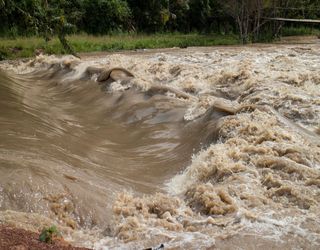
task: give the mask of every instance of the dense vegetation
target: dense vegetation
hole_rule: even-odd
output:
[[[263,17],[275,17],[320,19],[320,0],[315,0],[17,0],[0,0],[0,36],[4,38],[29,37],[43,37],[47,43],[56,36],[67,53],[73,53],[66,39],[66,34],[111,35],[116,35],[126,34],[130,36],[139,34],[172,33],[187,34],[191,33],[206,34],[215,34],[219,36],[233,37],[238,36],[240,42],[270,40],[280,35],[284,23],[267,20]],[[306,31],[320,26],[315,24],[290,24],[290,29],[294,31]]]
[[[116,32],[162,32],[171,31],[187,32],[196,31],[200,32],[233,33],[245,32],[240,29],[248,29],[248,33],[256,33],[257,24],[262,25],[262,16],[281,16],[299,18],[320,18],[320,0],[314,0],[18,0],[0,0],[0,35],[25,36],[38,34],[47,36],[56,29],[61,28],[61,24],[69,24],[69,32],[83,31],[89,34],[108,34]]]

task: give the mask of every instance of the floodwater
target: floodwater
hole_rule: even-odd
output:
[[[66,238],[78,245],[101,249],[140,249],[164,245],[166,249],[271,249],[319,249],[320,239],[320,42],[311,44],[175,49],[170,50],[86,56],[82,61],[71,57],[40,56],[26,61],[1,63],[0,69],[0,222],[36,231],[47,225],[57,224]],[[119,68],[129,70],[135,76],[123,75],[102,80],[102,69]]]

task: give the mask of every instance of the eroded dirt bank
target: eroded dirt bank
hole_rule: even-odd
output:
[[[81,248],[73,247],[68,243],[61,240],[59,241],[55,241],[51,244],[44,243],[39,241],[39,234],[28,231],[27,230],[0,225],[0,249],[13,250],[42,250],[53,249],[58,250],[56,249],[65,250],[89,250],[86,248]]]

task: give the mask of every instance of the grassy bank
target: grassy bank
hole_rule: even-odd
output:
[[[230,45],[239,43],[237,36],[231,35],[218,35],[180,34],[164,34],[142,35],[133,35],[123,34],[125,35],[101,36],[77,35],[68,36],[68,40],[76,52],[112,51],[157,48],[183,47],[198,46]],[[17,58],[30,57],[34,55],[36,50],[40,49],[49,54],[63,54],[64,52],[57,38],[55,38],[46,43],[42,38],[36,37],[22,37],[15,39],[0,39],[0,59],[13,59]]]
[[[281,35],[284,36],[298,36],[315,35],[320,35],[320,29],[318,28],[306,27],[303,26],[299,27],[283,27]]]

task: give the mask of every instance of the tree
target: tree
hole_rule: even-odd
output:
[[[66,1],[53,0],[49,2],[50,1],[44,0],[31,0],[13,1],[8,0],[4,1],[3,0],[1,5],[5,8],[5,14],[0,18],[8,21],[15,19],[11,25],[15,25],[26,30],[30,33],[42,36],[46,41],[50,40],[52,36],[57,35],[65,51],[70,54],[77,56],[67,41],[66,36],[68,33],[75,30],[76,26],[68,22],[63,8],[61,8],[61,4],[65,3]]]
[[[129,5],[132,10],[135,22],[136,27],[140,30],[149,32],[153,32],[164,31],[166,26],[170,19],[170,14],[169,5],[170,1],[168,0],[128,0]]]
[[[252,37],[256,40],[258,39],[259,33],[261,26],[266,22],[262,22],[261,19],[263,15],[264,6],[266,1],[262,0],[219,0],[224,9],[229,15],[233,17],[238,27],[239,35],[242,43],[247,43]]]
[[[168,10],[170,17],[167,23],[167,26],[170,31],[179,31],[186,32],[190,31],[190,24],[188,16],[190,11],[189,0],[170,0],[169,2],[169,6]]]
[[[211,15],[211,10],[210,1],[208,0],[190,0],[190,14],[191,26],[197,29],[198,30],[202,30],[209,26],[208,19]]]
[[[83,6],[84,14],[83,28],[87,33],[96,34],[107,34],[113,31],[119,31],[128,30],[131,25],[131,11],[126,1],[120,0],[84,0]]]

